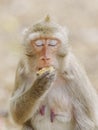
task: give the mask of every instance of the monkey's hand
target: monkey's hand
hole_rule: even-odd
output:
[[[38,108],[40,107],[40,99],[42,100],[46,95],[51,88],[52,88],[52,84],[55,78],[55,71],[49,72],[51,71],[46,71],[42,74],[37,76],[37,78],[30,88],[29,90],[24,93],[19,97],[15,98],[17,99],[11,101],[11,109],[13,117],[13,118],[15,121],[16,122],[19,124],[23,124],[25,122],[33,116],[37,109]]]
[[[47,69],[46,68],[42,74],[42,71],[40,75],[40,72],[36,80],[33,85],[34,93],[34,95],[39,97],[47,91],[45,90],[47,90],[51,87],[53,82],[55,78],[55,70],[53,69],[54,70]]]

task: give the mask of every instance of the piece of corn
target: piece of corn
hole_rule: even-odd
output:
[[[49,67],[47,67],[43,68],[37,72],[37,76],[38,74],[39,76],[46,72],[47,71],[51,72],[50,73],[55,69],[51,66]]]

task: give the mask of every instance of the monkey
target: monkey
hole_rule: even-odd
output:
[[[13,119],[17,124],[22,125],[22,130],[62,130],[98,130],[98,97],[97,93],[95,89],[90,82],[84,69],[80,64],[70,48],[68,40],[68,34],[65,28],[51,20],[50,16],[46,16],[45,19],[38,22],[28,27],[24,34],[23,45],[23,54],[20,60],[16,71],[15,82],[15,86],[12,95],[10,99],[10,113]],[[44,68],[48,68],[53,67],[52,71],[47,70],[41,74],[38,75],[37,72],[41,71]]]

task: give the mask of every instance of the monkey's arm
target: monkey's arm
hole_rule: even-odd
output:
[[[39,107],[41,101],[40,101],[47,93],[49,89],[54,78],[54,73],[51,73],[47,72],[40,76],[36,79],[33,85],[32,84],[29,90],[28,88],[28,90],[24,92],[25,87],[29,87],[30,86],[26,86],[26,81],[26,79],[27,81],[26,76],[24,72],[25,72],[24,70],[23,73],[20,75],[18,72],[16,75],[17,79],[16,77],[16,84],[14,92],[10,101],[10,109],[12,116],[16,123],[22,124],[28,120],[29,118],[33,116]],[[23,69],[21,65],[20,65],[17,70],[17,71]],[[23,83],[24,81],[25,83]]]
[[[66,86],[67,92],[68,92],[72,102],[73,110],[73,118],[74,118],[76,123],[76,127],[75,130],[82,130],[86,129],[89,130],[95,129],[95,128],[98,124],[98,96],[95,90],[92,86],[85,72],[79,64],[76,59],[73,55],[74,54],[70,54],[68,58],[67,70],[65,67],[65,70],[64,75],[63,75],[66,82]]]

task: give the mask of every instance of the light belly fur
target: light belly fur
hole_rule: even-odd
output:
[[[35,117],[32,121],[32,124],[34,128],[34,130],[73,130],[72,125],[73,127],[72,115],[71,111],[71,107],[69,97],[65,88],[64,83],[65,85],[64,81],[60,80],[59,81],[57,80],[53,86],[52,90],[48,93],[47,97],[45,97],[45,99],[42,103],[42,105],[45,105],[45,114],[43,115],[40,114],[38,110],[37,115],[36,113]],[[53,109],[56,115],[53,122],[51,122],[50,116],[50,112],[52,108]],[[57,86],[57,84],[59,84],[62,86]]]
[[[45,117],[43,118],[45,119],[41,120],[34,122],[36,121],[33,122],[34,130],[73,130],[73,127],[72,122],[64,122],[56,120],[52,123],[49,118],[50,117]]]

